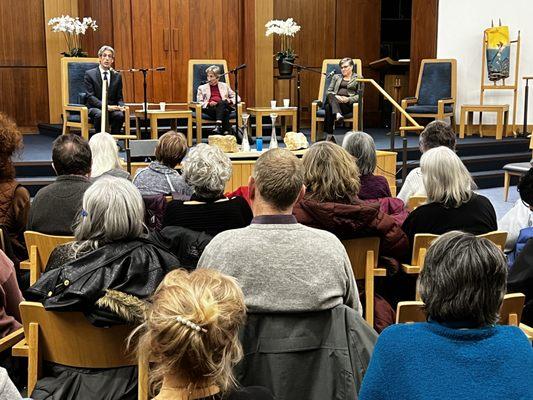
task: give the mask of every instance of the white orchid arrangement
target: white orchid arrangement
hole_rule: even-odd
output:
[[[48,21],[48,25],[52,27],[52,32],[59,32],[63,33],[70,53],[63,52],[64,56],[79,57],[86,57],[87,53],[82,51],[81,44],[81,35],[85,35],[86,31],[90,29],[96,31],[98,27],[95,20],[90,17],[84,17],[81,21],[79,17],[74,18],[68,15],[61,15],[63,16],[53,18]]]
[[[273,34],[280,36],[281,42],[281,50],[275,56],[278,61],[281,58],[294,58],[296,55],[291,45],[291,41],[295,34],[300,31],[301,27],[292,19],[294,18],[289,18],[286,20],[272,20],[266,23],[266,36],[269,36]]]

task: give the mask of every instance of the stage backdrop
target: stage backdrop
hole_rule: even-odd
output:
[[[523,120],[523,109],[524,95],[522,75],[533,75],[533,54],[531,50],[533,43],[533,30],[531,26],[531,18],[533,14],[533,2],[529,0],[512,0],[504,3],[499,0],[444,0],[439,2],[437,54],[439,58],[457,58],[457,105],[456,114],[459,118],[460,104],[479,104],[481,72],[483,30],[491,26],[491,19],[497,24],[500,17],[503,24],[510,26],[510,40],[516,39],[518,30],[521,30],[521,49],[520,58],[517,124],[521,124]],[[485,91],[485,104],[510,104],[512,108],[513,95],[511,90],[507,91]],[[511,46],[511,55],[510,78],[506,80],[507,85],[514,81],[514,71],[516,59],[515,54],[516,45]],[[483,117],[484,124],[495,124],[495,113],[486,113]],[[528,119],[533,123],[533,113],[530,107],[530,115]],[[512,109],[509,122],[512,123]]]

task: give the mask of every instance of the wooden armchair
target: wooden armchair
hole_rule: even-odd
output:
[[[23,301],[20,305],[21,315],[24,329],[25,339],[13,347],[13,356],[28,357],[28,394],[32,393],[41,374],[42,362],[46,361],[77,368],[115,368],[119,367],[137,365],[136,357],[130,357],[127,352],[125,346],[126,339],[132,331],[132,326],[121,325],[104,328],[94,327],[81,312],[58,312],[46,311],[41,303]],[[147,400],[147,365],[139,362],[139,399]]]
[[[317,126],[319,122],[324,122],[325,112],[323,106],[325,102],[328,88],[332,78],[324,76],[324,72],[327,75],[334,71],[339,75],[341,72],[339,64],[341,59],[324,59],[322,65],[322,74],[317,99],[312,101],[311,108],[311,141],[312,143],[316,142]],[[362,109],[363,111],[362,101],[363,93],[362,86],[360,86],[359,95],[359,101],[353,104],[353,110],[351,114],[345,115],[344,122],[352,122],[352,129],[357,130],[362,129]],[[362,63],[360,59],[353,59],[355,66],[354,72],[356,73],[358,77],[362,78]]]
[[[426,314],[424,310],[424,303],[421,301],[404,301],[402,302],[398,302],[396,312],[396,323],[405,323],[426,322]]]
[[[402,264],[402,268],[405,273],[410,274],[417,274],[421,271],[427,251],[427,250],[432,242],[440,236],[432,234],[415,234],[412,255],[410,264]]]
[[[383,268],[378,268],[378,260],[380,239],[376,237],[361,238],[345,240],[341,241],[345,247],[352,266],[355,280],[365,280],[365,308],[364,313],[365,319],[372,327],[374,322],[374,277],[379,276],[386,276],[386,270]]]
[[[86,105],[86,89],[84,83],[84,76],[86,71],[99,66],[99,58],[94,58],[63,57],[61,60],[61,90],[63,110],[63,134],[69,134],[72,127],[81,131],[81,136],[88,141],[89,137],[89,130],[94,126],[89,122],[88,109]],[[112,135],[117,139],[124,139],[127,147],[127,140],[137,138],[137,135],[131,135],[130,124],[130,109],[126,105],[125,116],[125,134],[117,135]]]
[[[202,140],[202,129],[203,123],[213,123],[216,121],[210,118],[207,114],[203,113],[201,105],[196,99],[198,87],[207,81],[207,75],[205,71],[209,66],[214,65],[218,66],[221,70],[221,74],[228,72],[227,61],[223,59],[190,59],[188,65],[188,84],[187,101],[193,113],[193,121],[196,125],[196,143],[199,144]],[[238,113],[241,119],[238,123],[239,127],[242,123],[242,114],[245,109],[245,102],[237,102]],[[230,85],[230,75],[220,76],[220,81]],[[230,115],[230,124],[236,124],[236,113],[234,110]]]
[[[58,236],[48,235],[32,231],[26,231],[24,234],[27,250],[29,255],[30,277],[30,285],[33,285],[44,271],[51,253],[58,245],[74,241],[76,239],[72,236]]]
[[[427,196],[411,196],[408,200],[406,205],[408,210],[412,211],[416,209],[419,206],[426,203],[427,201]]]
[[[455,111],[457,75],[457,63],[455,59],[422,59],[415,97],[403,99],[401,103],[402,108],[414,118],[433,118],[441,120],[450,116],[450,122],[453,127],[455,124]],[[402,113],[401,118],[401,126],[406,126],[406,118]],[[401,131],[402,137],[405,131]]]

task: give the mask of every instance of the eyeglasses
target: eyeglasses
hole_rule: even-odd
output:
[[[114,56],[111,54],[103,54],[99,57],[106,59],[104,58],[114,59]]]
[[[346,69],[351,67],[351,65],[345,65],[341,66],[341,69]]]

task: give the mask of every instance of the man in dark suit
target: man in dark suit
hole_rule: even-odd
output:
[[[86,88],[87,98],[86,103],[89,109],[89,119],[93,122],[96,133],[105,129],[100,129],[102,113],[102,88],[104,79],[108,81],[108,119],[111,129],[111,134],[120,134],[124,120],[124,106],[122,90],[122,82],[121,75],[111,69],[114,59],[115,53],[112,47],[105,45],[98,50],[99,66],[85,72],[84,83]]]

